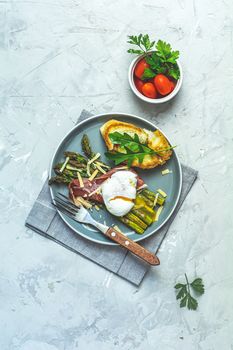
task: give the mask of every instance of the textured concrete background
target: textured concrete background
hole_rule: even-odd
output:
[[[61,0],[0,1],[0,89],[1,93],[0,190],[1,225],[0,250],[0,350],[94,350],[129,349],[190,350],[232,350],[233,312],[232,232],[233,170],[232,152],[233,112],[232,92],[233,80],[233,5],[231,0],[200,1],[196,0],[91,1]],[[153,121],[166,132],[174,143],[179,145],[177,151],[182,162],[199,170],[199,178],[173,225],[160,253],[161,266],[151,271],[138,289],[101,268],[28,230],[23,226],[26,216],[46,177],[51,157],[60,139],[72,127],[83,108],[95,113],[118,111],[134,113]],[[152,34],[156,38],[165,39],[181,52],[181,61],[184,71],[184,84],[179,96],[171,103],[161,107],[146,106],[132,95],[127,80],[127,69],[132,58],[127,52],[126,35],[140,32]],[[180,309],[176,301],[173,286],[178,279],[182,280],[184,271],[192,278],[197,275],[204,279],[207,293],[199,299],[199,309],[195,312]]]

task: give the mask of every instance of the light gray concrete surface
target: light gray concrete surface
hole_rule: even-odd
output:
[[[200,1],[196,0],[91,1],[61,0],[9,1],[0,1],[0,88],[1,92],[0,191],[1,220],[0,253],[0,350],[7,350],[110,350],[114,349],[205,350],[233,350],[233,299],[232,244],[233,158],[232,154],[233,114],[232,88],[233,84],[233,5],[231,0]],[[119,111],[133,113],[151,120],[164,130],[178,147],[177,151],[182,162],[199,170],[199,178],[174,223],[160,251],[161,266],[152,270],[138,289],[85,259],[26,229],[24,221],[47,175],[50,159],[60,139],[72,127],[83,108],[95,113]],[[127,79],[127,69],[132,58],[127,52],[126,35],[140,32],[152,34],[156,39],[162,38],[181,51],[181,61],[184,72],[183,89],[174,101],[161,107],[144,105],[131,93]],[[185,271],[192,278],[197,275],[203,278],[206,288],[206,294],[199,298],[199,309],[195,312],[180,309],[176,300],[173,287],[177,280],[182,280]]]

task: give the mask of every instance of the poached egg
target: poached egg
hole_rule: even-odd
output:
[[[119,171],[115,173],[101,185],[103,199],[107,210],[112,214],[119,217],[125,215],[132,209],[134,205],[134,201],[136,197],[137,175],[130,171]]]

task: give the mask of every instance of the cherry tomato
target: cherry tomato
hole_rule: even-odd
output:
[[[171,86],[171,82],[169,80],[166,76],[162,74],[158,74],[154,79],[154,84],[158,92],[162,95],[166,95],[170,93],[172,88]]]
[[[138,91],[141,92],[142,92],[142,86],[144,85],[143,81],[135,77],[134,80],[135,85]]]
[[[148,63],[144,60],[146,59],[143,59],[139,61],[136,66],[134,72],[135,76],[140,79],[141,78],[143,74],[145,69],[148,68],[149,68],[149,64],[146,64]]]
[[[171,89],[171,93],[173,91],[176,85],[174,82],[175,81],[170,80]]]
[[[149,82],[145,83],[144,83],[142,87],[142,93],[147,97],[154,99],[157,97],[157,92],[155,87],[154,84],[153,84]]]

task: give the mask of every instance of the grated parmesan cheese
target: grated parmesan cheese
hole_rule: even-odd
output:
[[[167,195],[163,190],[159,189],[157,191],[162,197],[166,198],[167,196]]]
[[[153,204],[153,208],[156,206],[159,194],[158,192],[155,196],[154,203]]]
[[[62,173],[66,167],[66,166],[70,159],[69,157],[66,157],[66,159],[62,166],[60,170],[60,173]]]
[[[71,166],[68,164],[67,163],[66,169],[68,170],[75,171],[79,171],[79,172],[82,170],[75,167]]]
[[[78,172],[77,171],[77,175],[79,182],[80,187],[84,187],[83,179],[82,178],[80,173]]]
[[[107,169],[111,169],[109,168],[111,167],[99,161],[96,161],[95,164],[97,164],[102,167]]]
[[[93,163],[94,161],[98,159],[101,155],[100,153],[97,153],[93,158],[88,161],[89,164]]]
[[[104,174],[106,174],[106,172],[99,164],[95,163],[94,164],[99,171]]]
[[[98,173],[98,172],[97,168],[91,175],[89,178],[90,181],[94,179]]]
[[[161,172],[163,174],[161,175],[166,175],[170,173],[171,173],[173,172],[168,169],[166,169]]]
[[[90,197],[94,194],[96,193],[100,193],[101,189],[101,186],[98,187],[98,188],[89,194],[89,198]]]
[[[160,215],[163,209],[163,206],[160,206],[156,212],[155,219],[154,221],[158,221]]]
[[[87,175],[90,177],[91,176],[90,171],[90,165],[91,164],[87,163]]]
[[[92,204],[88,201],[84,199],[83,198],[78,196],[79,197],[75,197],[75,203],[76,205],[79,204],[83,205],[86,209],[90,209],[92,208]]]

